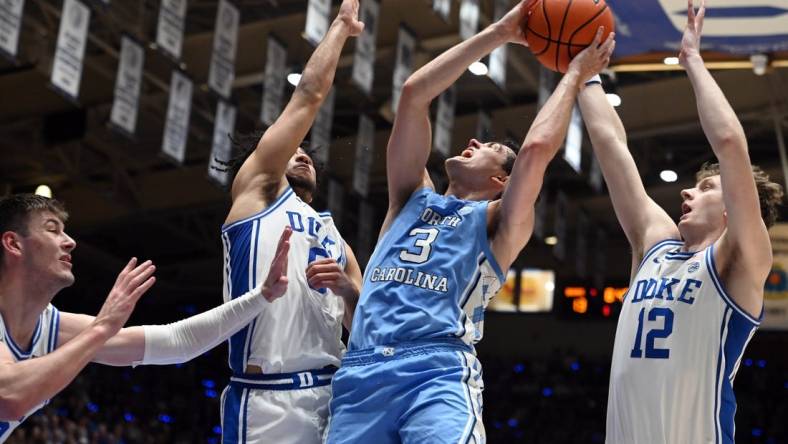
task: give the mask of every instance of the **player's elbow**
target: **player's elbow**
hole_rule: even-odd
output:
[[[548,138],[536,136],[537,137],[532,137],[526,140],[523,145],[521,151],[527,157],[533,161],[540,160],[544,162],[549,162],[553,155],[554,150],[552,144]]]
[[[403,85],[401,91],[398,105],[400,108],[409,106],[429,104],[430,99],[427,95],[423,80],[416,76],[410,76]]]

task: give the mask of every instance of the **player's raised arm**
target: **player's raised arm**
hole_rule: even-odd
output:
[[[430,153],[431,143],[431,127],[429,119],[429,105],[436,97],[451,86],[473,62],[477,61],[499,46],[510,41],[524,41],[520,25],[526,18],[528,7],[535,0],[522,0],[508,14],[476,35],[456,45],[422,67],[410,76],[403,86],[396,117],[387,150],[387,171],[390,209],[398,210],[408,199],[412,193],[426,182],[424,170]]]
[[[358,21],[359,0],[343,0],[338,15],[329,28],[328,32],[309,59],[303,71],[301,79],[292,96],[279,118],[264,133],[253,152],[240,168],[232,187],[232,195],[233,201],[245,193],[258,193],[262,186],[282,183],[287,163],[308,132],[320,107],[329,91],[333,82],[337,65],[343,47],[348,37],[360,35],[364,24]]]
[[[99,314],[88,323],[84,327],[69,343],[43,356],[15,362],[9,350],[4,346],[0,346],[0,420],[10,420],[17,421],[38,405],[51,398],[72,381],[76,376],[96,355],[108,340],[118,332],[128,319],[137,301],[156,282],[152,275],[154,268],[149,261],[138,266],[133,258],[119,275]]]
[[[504,270],[509,268],[532,234],[534,219],[534,205],[539,194],[547,166],[560,148],[565,137],[572,111],[578,92],[587,78],[597,73],[607,66],[615,46],[614,34],[610,33],[602,44],[604,29],[600,27],[592,44],[573,59],[566,73],[549,99],[538,113],[526,136],[516,160],[506,188],[500,201],[494,202],[491,206],[494,216],[492,248],[498,262]]]

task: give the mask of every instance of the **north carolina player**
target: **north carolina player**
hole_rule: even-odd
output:
[[[378,243],[365,272],[363,290],[355,316],[348,352],[334,380],[328,443],[430,443],[485,442],[481,415],[482,388],[481,368],[472,346],[482,337],[484,307],[503,282],[503,275],[529,239],[533,225],[533,209],[547,165],[561,145],[577,93],[585,79],[601,70],[607,63],[614,47],[612,36],[600,47],[602,29],[591,47],[579,54],[531,126],[519,155],[504,145],[471,140],[462,154],[445,161],[450,184],[445,195],[436,194],[425,168],[430,151],[429,103],[461,76],[468,66],[505,42],[524,42],[520,26],[526,15],[528,2],[523,1],[499,21],[477,35],[452,48],[414,73],[405,83],[387,151],[389,209]]]
[[[704,6],[696,14],[690,0],[687,26],[683,37],[680,59],[694,88],[701,124],[719,164],[705,165],[697,175],[695,187],[682,190],[682,215],[678,225],[647,195],[627,146],[624,127],[598,84],[587,87],[579,96],[581,109],[617,215],[633,250],[632,278],[619,318],[612,360],[607,417],[607,444],[734,443],[736,403],[732,387],[742,354],[762,318],[764,284],[772,264],[771,247],[767,227],[774,222],[783,191],[758,168],[751,166],[744,132],[734,112],[702,61],[699,50]]]
[[[287,293],[265,308],[252,322],[229,340],[229,364],[234,374],[222,395],[223,443],[320,443],[327,420],[331,380],[345,350],[341,341],[342,323],[349,329],[358,295],[361,274],[353,253],[342,239],[329,214],[317,212],[309,206],[316,186],[315,170],[311,159],[303,149],[299,148],[332,84],[339,57],[345,40],[362,32],[363,24],[357,20],[359,0],[344,0],[328,32],[307,63],[299,84],[279,118],[267,130],[239,169],[232,186],[232,205],[221,234],[224,250],[224,299],[228,301],[248,291],[270,261],[278,235],[284,227],[291,227]]]

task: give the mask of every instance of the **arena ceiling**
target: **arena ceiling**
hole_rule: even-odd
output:
[[[196,83],[186,161],[180,167],[160,155],[172,63],[148,45],[137,135],[132,141],[110,130],[107,124],[112,99],[121,33],[129,33],[145,43],[154,40],[159,1],[113,1],[108,8],[94,8],[78,105],[64,99],[47,86],[60,19],[61,1],[31,0],[26,2],[18,61],[0,61],[0,151],[0,194],[33,190],[37,184],[50,184],[56,196],[66,202],[73,216],[68,227],[81,244],[74,257],[79,267],[116,272],[128,256],[152,257],[160,264],[160,289],[186,295],[215,295],[220,285],[218,230],[228,208],[227,194],[206,179],[216,100],[206,87],[217,1],[189,0],[182,66]],[[390,126],[391,81],[399,23],[405,23],[417,34],[417,67],[459,41],[456,4],[449,24],[433,13],[429,0],[382,0],[373,94],[366,97],[350,81],[354,42],[350,42],[343,53],[335,83],[338,91],[330,159],[324,174],[345,183],[347,194],[341,228],[352,245],[355,235],[359,199],[350,192],[359,113],[375,115],[377,130],[371,197],[380,220],[385,212],[384,150]],[[651,195],[675,217],[680,213],[679,190],[692,184],[694,170],[713,157],[701,131],[689,82],[682,71],[627,72],[619,63],[659,62],[663,53],[616,62],[615,89],[624,102],[618,109],[628,130],[630,145]],[[236,129],[250,132],[258,127],[267,36],[274,34],[288,46],[288,64],[298,68],[313,50],[302,36],[307,0],[234,0],[242,14],[232,98],[240,109]],[[460,79],[453,143],[458,152],[473,135],[480,107],[492,112],[495,137],[523,137],[535,113],[541,69],[526,48],[510,46],[505,91],[486,78],[466,74]],[[745,125],[753,160],[784,184],[775,128],[788,127],[788,69],[776,68],[759,77],[750,69],[721,70],[713,72]],[[608,257],[609,279],[621,281],[628,273],[628,252],[607,195],[596,193],[589,184],[590,144],[585,140],[583,174],[577,174],[558,158],[549,171],[550,207],[559,188],[570,196],[570,216],[581,210],[609,233]],[[567,279],[577,279],[573,262],[559,263],[541,241],[533,240],[520,258],[524,265],[555,268]],[[662,183],[657,174],[667,166],[679,172],[678,183]],[[480,26],[488,24],[493,2],[482,0]],[[709,60],[740,60],[719,54],[710,54]]]

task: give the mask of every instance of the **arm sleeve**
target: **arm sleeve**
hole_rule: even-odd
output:
[[[134,363],[134,365],[163,365],[181,363],[191,360],[214,347],[225,340],[251,322],[269,302],[261,294],[261,286],[256,288],[233,300],[207,311],[177,322],[165,325],[149,325],[143,326],[145,337],[145,349],[142,361]]]

